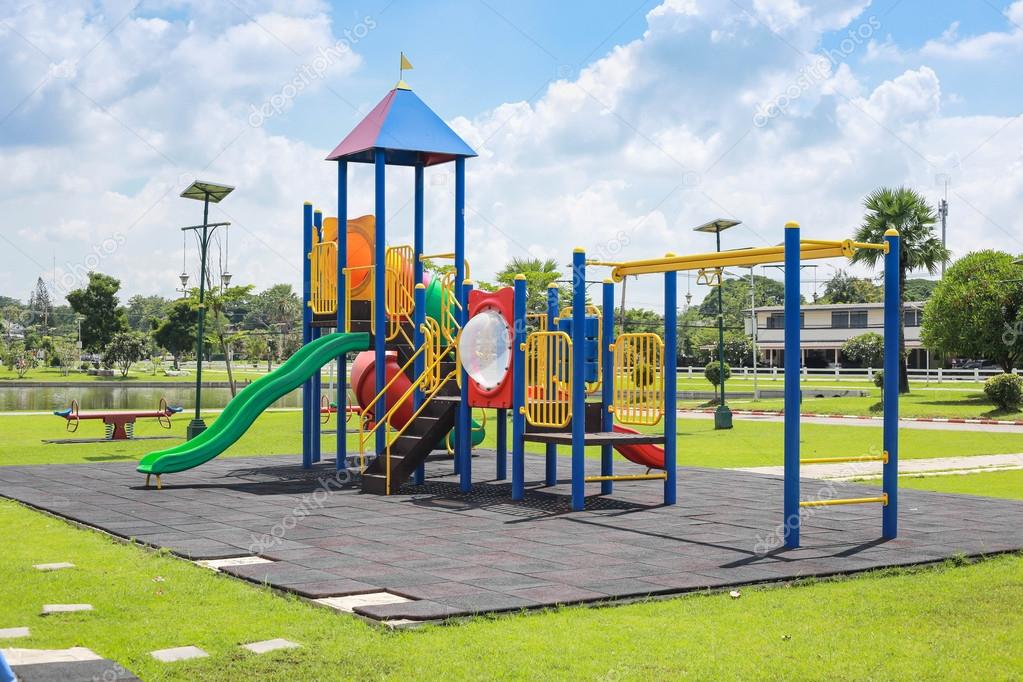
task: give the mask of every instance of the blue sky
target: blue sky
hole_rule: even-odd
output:
[[[468,167],[468,253],[477,276],[488,279],[512,256],[567,257],[575,245],[603,255],[638,257],[708,248],[689,228],[720,215],[744,220],[725,246],[776,244],[783,222],[797,218],[815,237],[848,237],[861,218],[861,197],[880,184],[909,185],[936,202],[950,180],[950,246],[956,254],[987,247],[1023,252],[1017,209],[1023,196],[1023,129],[1018,71],[1023,59],[1023,1],[929,2],[921,0],[658,0],[634,2],[450,0],[428,3],[382,0],[357,3],[313,0],[61,0],[39,3],[18,1],[0,7],[0,160],[8,174],[0,193],[0,293],[25,298],[37,275],[56,283],[55,299],[80,284],[91,268],[122,278],[126,290],[172,296],[183,257],[178,226],[196,222],[197,206],[176,196],[195,176],[228,182],[239,188],[212,216],[233,222],[230,267],[237,280],[261,288],[282,280],[297,285],[302,271],[298,222],[302,200],[312,201],[330,213],[335,200],[333,168],[321,159],[395,83],[400,49],[415,65],[405,80],[481,154]],[[430,172],[427,202],[428,247],[450,249],[451,185],[444,167]],[[410,232],[410,179],[397,170],[388,181],[389,241],[400,244]],[[359,168],[352,172],[352,212],[372,211],[370,177]],[[349,47],[295,90],[294,81],[343,40]],[[639,282],[636,305],[661,306],[655,288]]]

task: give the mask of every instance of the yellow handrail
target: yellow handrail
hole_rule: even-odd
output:
[[[368,270],[367,274],[368,278],[366,284],[371,291],[373,290],[373,279],[375,270],[375,266],[371,264],[362,266],[345,267],[343,271],[345,278],[345,332],[350,334],[351,330],[352,314],[351,315],[352,292],[352,287],[353,277],[349,276],[353,271]],[[375,330],[375,306],[370,305],[370,328]]]
[[[572,389],[571,374],[573,348],[569,335],[560,331],[541,331],[529,334],[524,345],[526,395],[524,414],[528,423],[533,426],[559,428],[567,426],[571,418],[571,393]]]
[[[656,425],[664,415],[664,345],[660,337],[652,333],[625,333],[620,335],[612,345],[614,357],[613,374],[614,378],[612,411],[620,423],[637,425]]]
[[[338,295],[337,284],[337,243],[333,241],[319,242],[314,228],[312,251],[309,255],[310,263],[311,285],[309,306],[315,314],[335,314],[337,310]]]
[[[443,275],[441,282],[441,329],[445,340],[449,343],[454,343],[460,329],[454,310],[461,311],[462,307],[457,297],[455,278],[457,273],[449,272]]]

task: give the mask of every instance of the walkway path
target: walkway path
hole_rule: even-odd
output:
[[[899,422],[899,428],[934,430],[975,431],[1023,434],[1023,423],[991,423],[992,420],[963,420],[959,421],[937,420],[923,420],[923,418],[902,418]],[[802,414],[801,423],[827,424],[855,426],[878,427],[882,425],[882,418],[876,417]],[[733,411],[733,419],[769,422],[782,422],[784,418],[781,413],[757,413],[738,411]],[[679,416],[683,418],[696,419],[708,419],[713,412],[702,410],[679,410]]]
[[[979,455],[975,456],[920,459],[904,459],[899,462],[899,475],[931,475],[960,474],[1023,469],[1023,454],[1001,454],[999,455]],[[843,481],[861,478],[881,477],[882,462],[855,462],[835,464],[815,464],[802,466],[800,470],[801,477]],[[784,475],[783,466],[766,466],[763,467],[739,468],[735,470],[761,474]]]

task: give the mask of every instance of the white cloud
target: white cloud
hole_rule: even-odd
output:
[[[995,31],[973,36],[959,37],[959,21],[953,22],[939,38],[927,41],[920,50],[921,56],[935,58],[960,61],[977,62],[1000,57],[1013,56],[1018,57],[1023,48],[1023,0],[1016,0],[1005,12],[1008,25],[1005,31]]]
[[[529,254],[567,261],[575,245],[609,259],[712,249],[712,242],[689,228],[719,215],[740,217],[745,224],[725,235],[726,248],[778,243],[785,220],[798,219],[812,237],[847,238],[861,219],[861,197],[880,184],[908,184],[935,198],[946,174],[952,177],[951,247],[959,252],[983,246],[1023,250],[1013,224],[1023,187],[1023,125],[1001,116],[951,116],[941,108],[941,67],[919,63],[873,86],[846,58],[861,51],[874,61],[898,49],[889,38],[879,45],[871,34],[812,74],[823,32],[839,31],[840,38],[863,25],[864,2],[756,2],[750,9],[708,0],[670,0],[647,14],[648,28],[640,38],[614,48],[572,78],[554,82],[535,102],[509,102],[484,112],[467,112],[450,123],[481,155],[468,162],[468,248],[474,276],[488,280],[512,256]],[[298,220],[303,199],[333,208],[335,178],[320,149],[248,124],[252,108],[279,94],[301,69],[342,35],[316,2],[296,8],[282,1],[246,5],[247,17],[213,2],[186,6],[192,20],[182,20],[181,3],[169,2],[147,17],[131,16],[86,58],[81,57],[127,10],[112,5],[91,13],[34,5],[10,21],[27,39],[47,45],[52,58],[43,59],[27,42],[0,30],[0,75],[12,85],[0,94],[0,107],[14,108],[18,97],[42,84],[0,129],[0,159],[8,173],[0,194],[4,234],[23,251],[16,266],[0,273],[0,292],[16,295],[49,265],[53,249],[62,270],[75,270],[114,232],[127,239],[101,258],[100,268],[123,279],[128,290],[169,293],[181,268],[178,226],[196,222],[199,206],[175,197],[193,175],[229,179],[241,188],[213,214],[232,223],[231,268],[238,280],[264,286],[281,280],[298,284],[302,257]],[[449,166],[427,170],[427,249],[450,250],[454,187]],[[395,244],[409,239],[411,173],[397,168],[388,174],[389,238]],[[351,171],[351,214],[372,212],[371,174],[362,166]],[[630,304],[661,306],[656,277],[629,286]],[[359,56],[349,53],[308,87],[340,82],[359,65]],[[753,122],[759,105],[789,100],[760,126]],[[304,103],[300,93],[274,114],[284,117]],[[54,65],[75,65],[60,78],[46,77]],[[949,33],[945,46],[965,41]]]

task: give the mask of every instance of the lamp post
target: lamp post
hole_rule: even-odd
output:
[[[719,342],[718,347],[720,387],[720,403],[715,411],[715,429],[732,429],[732,413],[726,404],[725,377],[724,327],[723,318],[723,304],[722,281],[719,276],[717,284],[718,304],[718,320]],[[714,233],[716,238],[716,251],[721,253],[721,241],[720,232],[740,224],[741,221],[730,219],[716,219],[694,228],[695,232]]]
[[[181,197],[204,201],[203,224],[194,226],[182,227],[182,231],[194,231],[199,240],[200,252],[200,269],[198,318],[196,348],[197,360],[195,409],[193,418],[189,423],[186,430],[186,439],[191,439],[206,429],[206,425],[201,416],[201,391],[205,317],[206,258],[210,239],[218,227],[227,227],[230,223],[224,222],[209,224],[208,219],[209,203],[218,203],[233,191],[234,187],[196,180],[182,192]],[[183,288],[187,282],[187,274],[183,272],[181,277]]]

